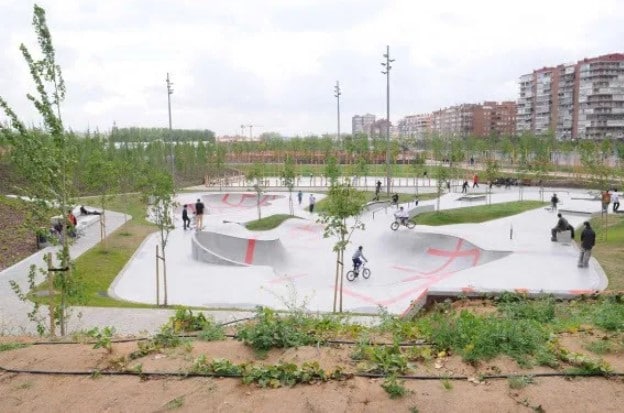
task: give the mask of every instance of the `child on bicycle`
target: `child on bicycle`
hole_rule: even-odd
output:
[[[396,220],[400,222],[401,225],[407,225],[407,222],[409,218],[409,215],[407,211],[405,211],[403,206],[401,206],[398,211],[394,214]]]
[[[363,247],[359,246],[355,253],[353,254],[352,259],[354,267],[354,272],[358,273],[360,265],[362,264],[362,260],[363,260],[367,262],[369,261],[363,256],[363,251],[362,253]]]

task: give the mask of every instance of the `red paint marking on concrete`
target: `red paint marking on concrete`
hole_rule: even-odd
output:
[[[593,294],[597,292],[594,290],[588,290],[578,289],[576,290],[571,290],[567,291],[571,294],[578,295],[582,295]]]
[[[249,239],[248,241],[244,262],[247,264],[252,264],[253,262],[254,252],[256,243],[256,239]]]
[[[221,202],[227,204],[228,204],[228,199],[230,195],[231,194],[225,194],[222,198]]]
[[[295,275],[279,277],[273,279],[268,282],[272,284],[281,283],[282,283],[293,280],[299,278],[309,275],[308,273],[304,273]]]

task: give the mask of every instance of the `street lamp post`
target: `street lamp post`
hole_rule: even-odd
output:
[[[174,140],[172,130],[171,102],[171,96],[173,92],[173,87],[172,89],[173,84],[170,80],[169,72],[167,74],[166,83],[167,87],[168,107],[168,115],[170,139],[171,149],[171,170],[172,180],[175,187],[175,170],[174,149]]]
[[[334,95],[337,99],[337,140],[340,145],[341,142],[340,121],[340,100],[341,92],[339,84],[339,81],[337,81],[335,86],[334,89],[335,94]]]
[[[386,105],[387,113],[386,122],[387,120],[386,129],[386,181],[387,195],[390,196],[391,177],[390,176],[390,77],[391,63],[396,60],[390,58],[389,46],[387,46],[386,53],[382,55],[386,60],[380,64],[385,68],[381,73],[386,75],[387,87],[387,94]]]

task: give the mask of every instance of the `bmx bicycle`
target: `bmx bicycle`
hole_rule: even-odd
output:
[[[415,227],[415,223],[412,222],[408,220],[405,221],[405,223],[402,223],[400,218],[395,218],[395,220],[390,226],[390,228],[394,231],[396,231],[399,227],[403,225],[410,229],[412,229]]]
[[[347,272],[346,277],[348,281],[352,281],[359,276],[360,272],[365,280],[369,278],[371,274],[371,270],[370,269],[366,267],[365,262],[362,262],[358,269],[354,268],[351,270]]]

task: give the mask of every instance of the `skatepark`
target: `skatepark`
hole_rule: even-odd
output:
[[[556,212],[542,207],[516,215],[483,223],[437,226],[417,225],[412,230],[402,226],[396,232],[390,229],[395,208],[383,203],[365,209],[360,218],[365,230],[355,230],[345,253],[345,274],[351,267],[351,255],[360,244],[373,275],[368,279],[357,278],[352,282],[344,281],[343,310],[358,313],[378,313],[381,307],[393,314],[406,314],[419,309],[428,296],[478,295],[507,291],[568,297],[603,290],[607,287],[607,278],[597,261],[592,257],[589,268],[577,268],[579,250],[574,242],[550,242],[550,230],[557,221]],[[175,212],[175,228],[170,234],[166,249],[167,261],[167,287],[169,304],[212,308],[251,310],[260,305],[285,310],[303,306],[311,311],[328,312],[332,310],[336,262],[335,239],[323,237],[323,225],[317,222],[318,214],[308,212],[308,192],[304,193],[303,202],[300,206],[293,192],[295,216],[271,231],[248,231],[243,224],[258,218],[258,203],[263,217],[289,213],[289,192],[265,192],[258,198],[255,192],[226,190],[222,192],[181,193],[177,198],[179,205],[192,204],[200,197],[208,210],[202,231],[182,229],[181,206]],[[156,303],[155,250],[160,235],[154,234],[146,239],[109,289],[109,295],[118,299],[142,303]],[[557,189],[562,204],[560,210],[575,228],[593,214],[600,213],[600,204],[586,191]],[[459,193],[447,193],[439,199],[439,209],[448,209],[519,200],[518,189],[494,190],[489,201],[485,196],[466,197]],[[522,200],[548,199],[551,192],[540,193],[538,188],[523,188]],[[438,200],[420,201],[418,208],[436,209]],[[415,210],[413,201],[400,204],[408,210]],[[315,193],[318,201],[325,196]]]

